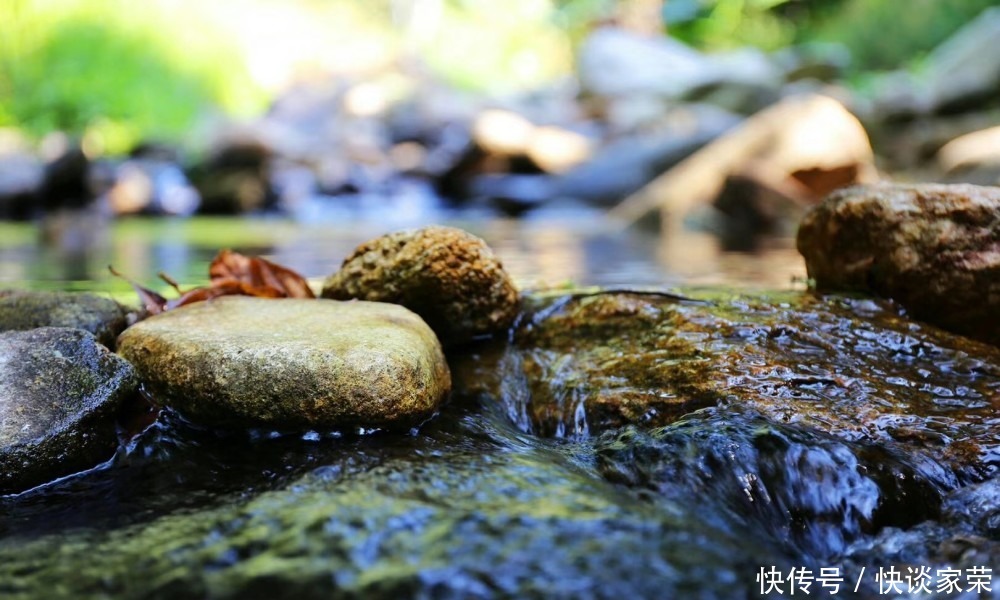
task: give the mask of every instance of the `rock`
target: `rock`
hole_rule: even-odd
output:
[[[945,156],[936,154],[952,141],[969,134],[993,127],[1000,119],[1000,111],[994,109],[949,115],[927,115],[901,121],[880,122],[873,120],[866,122],[873,146],[880,149],[880,158],[888,171],[903,172],[924,169],[937,160],[939,168],[944,163],[950,168],[949,159],[958,157],[954,155]],[[932,181],[937,178],[930,178],[926,181]]]
[[[519,114],[507,110],[492,109],[481,112],[472,125],[472,138],[476,145],[489,155],[500,157],[523,157],[529,160],[545,173],[557,173],[565,171],[579,164],[588,158],[591,152],[591,141],[585,136],[570,130],[554,126],[538,126]]]
[[[174,162],[151,158],[133,158],[117,166],[115,170],[115,179],[106,196],[110,208],[116,215],[139,214],[172,215],[189,216],[197,210],[201,201],[197,191],[193,188],[178,165]]]
[[[946,173],[946,179],[950,182],[957,182],[985,185],[1000,185],[1000,127],[991,127],[962,135],[950,141],[939,150],[936,157],[938,166]]]
[[[93,164],[80,145],[70,145],[66,150],[45,166],[42,178],[37,191],[38,205],[43,211],[52,212],[62,209],[79,209],[92,205],[96,195],[91,177]]]
[[[17,330],[27,330],[40,327],[64,327],[82,329],[96,335],[97,341],[114,350],[116,337],[127,327],[130,316],[129,310],[111,299],[88,293],[8,290],[0,290],[0,331]]]
[[[797,246],[805,259],[809,275],[820,290],[867,290],[898,301],[914,317],[995,345],[1000,345],[1000,245],[997,234],[1000,223],[1000,188],[941,184],[909,185],[881,184],[843,189],[834,193],[807,215],[799,228]]]
[[[624,223],[634,223],[652,214],[661,214],[674,226],[695,210],[705,207],[719,194],[728,176],[748,173],[775,182],[793,182],[804,186],[815,201],[828,191],[822,184],[832,181],[840,184],[873,181],[876,177],[872,149],[862,124],[838,102],[827,96],[811,94],[788,98],[748,119],[741,125],[693,154],[626,199],[612,211],[611,216]],[[821,184],[816,190],[808,189],[812,181]],[[822,176],[829,171],[833,176]]]
[[[710,83],[715,80],[709,60],[699,52],[672,38],[656,36],[642,36],[614,27],[600,27],[591,33],[581,44],[578,54],[578,71],[583,91],[602,96],[627,96],[637,94],[648,94],[676,98],[691,90]]]
[[[506,330],[519,312],[518,293],[502,265],[483,240],[457,228],[432,226],[389,234],[362,244],[345,260],[340,270],[324,282],[322,297],[341,300],[354,299],[400,304],[417,313],[430,325],[444,345],[453,345]]]
[[[762,52],[750,48],[713,55],[705,55],[677,40],[668,37],[638,35],[620,28],[606,26],[597,28],[582,42],[579,52],[578,70],[583,91],[605,97],[649,96],[676,99],[711,88],[733,87],[776,88],[781,84],[781,72]]]
[[[676,110],[679,123],[662,131],[624,136],[606,144],[584,163],[552,179],[552,195],[580,199],[597,205],[610,206],[637,191],[664,172],[737,125],[741,121],[738,117],[720,110],[711,110],[699,105]]]
[[[116,414],[123,401],[137,390],[137,379],[131,365],[99,344],[91,334],[79,329],[46,327],[29,331],[0,333],[0,493],[16,493],[66,475],[90,468],[111,457],[117,445]]]
[[[270,181],[271,163],[275,154],[274,149],[266,142],[249,135],[242,137],[234,135],[232,139],[222,140],[206,161],[191,171],[190,177],[202,199],[199,211],[205,214],[238,214],[270,208],[276,200]]]
[[[944,489],[983,478],[994,471],[998,461],[988,450],[1000,441],[1000,433],[995,426],[994,387],[1000,385],[1000,349],[904,319],[891,304],[793,293],[750,298],[723,292],[708,296],[700,290],[701,301],[685,302],[655,292],[619,293],[588,291],[526,295],[512,343],[485,349],[475,358],[455,357],[452,362],[456,396],[475,395],[498,405],[520,429],[532,434],[581,440],[629,425],[645,428],[665,426],[715,407],[754,413],[770,421],[909,457],[920,478]]]
[[[361,426],[367,428],[411,426],[431,416],[450,391],[450,374],[437,339],[424,322],[403,307],[377,303],[225,297],[176,309],[148,319],[126,330],[119,339],[120,353],[134,363],[153,398],[202,423],[229,427],[252,426],[279,429],[325,429]]]

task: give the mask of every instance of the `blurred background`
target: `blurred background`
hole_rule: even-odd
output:
[[[0,4],[0,286],[85,289],[122,293],[128,286],[108,276],[108,263],[148,284],[163,270],[187,285],[207,280],[206,264],[223,246],[268,256],[315,279],[330,274],[357,243],[386,231],[436,222],[462,226],[488,239],[523,287],[561,284],[799,286],[805,270],[794,248],[795,226],[803,211],[837,187],[882,179],[1000,184],[1000,8],[992,0],[510,0],[145,0],[6,0]]]

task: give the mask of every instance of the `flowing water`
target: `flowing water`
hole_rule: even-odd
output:
[[[543,292],[532,296],[511,338],[450,352],[457,391],[436,417],[406,435],[352,431],[293,433],[206,430],[166,410],[139,436],[126,440],[110,464],[23,494],[0,498],[0,598],[65,597],[288,597],[747,598],[790,595],[793,574],[796,596],[880,598],[893,568],[902,581],[888,597],[1000,598],[975,586],[982,569],[1000,567],[1000,366],[1000,351],[901,318],[897,307],[865,299],[812,296],[796,280],[804,271],[786,239],[755,255],[726,254],[703,235],[666,241],[607,232],[598,218],[573,223],[541,219],[525,222],[472,222],[468,228],[487,238],[524,288],[561,283],[644,289],[680,285],[697,303],[646,293]],[[356,244],[382,228],[345,223],[303,225],[282,221],[122,221],[82,252],[38,245],[29,229],[0,229],[0,281],[21,287],[88,289],[122,295],[128,287],[103,275],[107,262],[145,282],[164,270],[188,285],[204,281],[207,263],[221,246],[262,254],[320,280]],[[958,569],[961,593],[937,592],[945,569]],[[138,429],[150,417],[138,406],[122,418],[124,429]],[[922,567],[930,574],[929,594],[906,593]]]

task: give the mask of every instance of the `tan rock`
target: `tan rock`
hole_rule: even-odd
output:
[[[483,240],[460,229],[436,226],[416,230],[392,233],[362,244],[345,260],[340,270],[324,282],[322,297],[341,300],[354,299],[401,304],[423,317],[445,345],[461,343],[477,337],[502,331],[511,325],[518,312],[518,293],[500,262]]]
[[[798,231],[798,249],[805,258],[809,275],[820,290],[866,290],[897,300],[915,317],[983,341],[1000,345],[1000,188],[968,185],[908,185],[881,184],[848,188],[835,192],[805,216]]]
[[[806,95],[786,99],[754,115],[741,125],[698,151],[625,200],[611,212],[611,217],[625,223],[634,223],[652,213],[661,213],[673,226],[694,209],[706,205],[719,195],[728,176],[749,173],[776,186],[791,186],[801,190],[802,201],[817,200],[835,186],[877,180],[872,149],[863,126],[844,106],[830,97],[819,95]]]
[[[119,351],[134,364],[154,399],[173,407],[196,421],[223,426],[256,426],[283,429],[411,426],[431,416],[451,390],[450,374],[440,346],[433,332],[418,316],[400,306],[368,302],[224,297],[159,314],[126,330],[119,339]]]

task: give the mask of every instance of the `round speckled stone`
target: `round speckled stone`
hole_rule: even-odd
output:
[[[513,322],[519,310],[519,295],[510,278],[492,251],[483,240],[460,229],[438,226],[388,234],[362,244],[345,260],[341,268],[324,283],[322,297],[340,300],[354,299],[401,304],[419,314],[431,326],[445,346],[463,343],[477,337],[506,330]]]
[[[333,429],[348,426],[373,427],[411,426],[432,415],[452,387],[449,370],[439,343],[432,330],[417,315],[400,306],[379,303],[289,299],[266,299],[232,296],[191,305],[154,316],[127,329],[119,339],[119,352],[134,364],[154,398],[205,424],[234,427],[247,426],[280,429]]]

